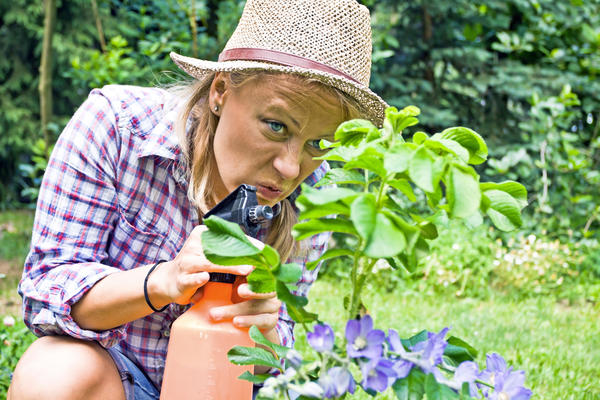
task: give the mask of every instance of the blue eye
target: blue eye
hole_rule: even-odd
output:
[[[321,150],[320,143],[321,139],[317,139],[315,140],[311,140],[307,142],[309,146],[317,150]]]
[[[286,126],[276,121],[267,121],[267,123],[272,131],[276,133],[281,133],[285,127]]]

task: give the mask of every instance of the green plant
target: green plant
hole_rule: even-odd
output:
[[[26,199],[28,199],[33,205],[37,201],[39,190],[43,176],[48,164],[48,158],[54,147],[52,144],[47,150],[44,139],[38,139],[33,145],[31,149],[32,154],[30,163],[23,163],[19,164],[19,170],[23,178],[24,187],[21,192],[21,196]],[[52,129],[56,132],[57,125],[52,123]]]
[[[431,243],[431,252],[423,258],[413,273],[404,278],[419,292],[450,293],[458,297],[487,297],[491,288],[489,284],[490,275],[494,268],[494,258],[499,246],[494,240],[489,227],[485,224],[475,228],[469,228],[463,225],[455,224],[441,230],[438,238]],[[377,280],[384,280],[394,273],[389,270]]]
[[[13,316],[0,316],[4,319],[0,323],[0,397],[5,398],[12,376],[12,372],[21,356],[29,346],[36,338],[27,328],[21,320],[17,322]]]
[[[500,355],[488,355],[488,369],[478,374],[478,367],[472,361],[477,351],[458,338],[445,339],[447,328],[436,334],[424,331],[409,339],[400,341],[396,332],[391,329],[383,347],[384,333],[373,329],[371,317],[363,310],[362,293],[378,262],[386,262],[393,267],[409,271],[415,268],[418,259],[430,252],[427,241],[437,237],[437,225],[444,224],[450,219],[460,219],[471,225],[481,225],[485,213],[499,229],[510,230],[521,225],[520,209],[526,204],[527,194],[523,186],[513,181],[498,183],[480,183],[478,175],[471,165],[480,164],[487,158],[487,145],[476,132],[464,127],[450,128],[430,136],[424,132],[416,132],[409,142],[401,134],[406,128],[417,124],[418,108],[410,106],[400,111],[394,108],[387,109],[383,128],[379,129],[367,120],[354,120],[341,124],[335,134],[335,142],[322,141],[320,145],[331,150],[318,159],[341,162],[343,167],[331,169],[317,186],[338,185],[317,190],[304,184],[302,194],[297,200],[301,222],[294,226],[293,233],[298,241],[327,230],[350,236],[352,248],[331,248],[319,259],[306,265],[313,269],[322,260],[339,257],[349,257],[351,266],[348,272],[350,294],[343,300],[348,322],[343,346],[334,347],[333,332],[327,324],[316,324],[311,345],[319,354],[318,362],[303,362],[300,355],[267,341],[256,328],[251,329],[251,338],[271,348],[278,357],[286,359],[289,367],[281,377],[275,378],[245,374],[242,378],[265,384],[258,396],[262,398],[282,398],[290,387],[307,398],[338,397],[354,391],[355,380],[372,396],[392,385],[398,398],[464,398],[488,396],[492,389],[505,394],[520,393],[527,398],[531,393],[522,387],[524,375],[505,368],[494,369]],[[290,286],[300,277],[301,269],[295,264],[281,264],[277,253],[267,245],[261,251],[251,243],[237,225],[212,217],[204,221],[209,230],[203,233],[203,248],[208,260],[221,265],[251,264],[256,267],[247,279],[254,292],[277,291],[293,319],[305,327],[318,316],[305,311],[306,299],[290,293]],[[274,355],[263,349],[234,347],[229,354],[231,362],[242,364],[259,364],[282,369]],[[414,191],[421,191],[430,211],[420,214],[410,213],[403,203],[418,201]],[[497,374],[495,382],[483,382],[490,374]]]
[[[519,124],[522,140],[525,144],[513,144],[504,146],[506,153],[500,160],[490,160],[488,174],[521,174],[523,180],[532,193],[531,201],[526,220],[526,226],[538,234],[542,231],[562,240],[588,238],[595,236],[600,226],[600,175],[598,168],[600,160],[600,140],[597,129],[590,137],[577,120],[581,112],[579,99],[567,84],[557,96],[540,97],[536,92],[530,99],[531,109],[527,112],[530,117]]]

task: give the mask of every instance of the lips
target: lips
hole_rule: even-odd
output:
[[[267,200],[275,201],[281,197],[283,192],[282,190],[275,186],[272,186],[268,184],[258,184],[257,187],[257,193],[262,197]]]

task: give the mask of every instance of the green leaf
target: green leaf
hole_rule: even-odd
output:
[[[410,213],[411,217],[417,222],[417,226],[420,230],[423,238],[432,240],[438,237],[438,233],[436,225],[432,222],[424,218],[423,218],[416,214]]]
[[[354,120],[347,121],[341,124],[337,129],[335,133],[335,140],[339,140],[342,145],[356,145],[368,137],[374,138],[379,136],[379,132],[376,126],[370,121],[362,119],[352,119]]]
[[[289,348],[272,342],[266,338],[264,336],[260,330],[254,324],[249,330],[249,335],[251,339],[255,342],[271,349],[276,353],[279,358],[284,358],[289,350]]]
[[[481,193],[479,187],[479,183],[475,173],[466,172],[461,168],[455,166],[450,169],[447,196],[450,209],[450,215],[459,218],[466,218],[475,213],[479,208],[481,200]]]
[[[317,219],[313,219],[303,222],[298,223],[293,227],[292,234],[296,240],[301,240],[319,233],[329,231],[357,235],[357,233],[351,221],[339,218],[321,218]]]
[[[447,340],[448,344],[444,351],[444,355],[449,357],[458,364],[459,364],[465,361],[472,361],[476,358],[478,353],[476,349],[466,342],[459,338],[454,336],[450,336]]]
[[[417,131],[413,136],[412,140],[415,144],[419,145],[426,141],[428,139],[428,135],[424,132],[420,131]]]
[[[433,178],[434,160],[427,150],[424,146],[420,146],[413,154],[409,162],[409,167],[408,169],[411,180],[420,188],[427,193],[431,193],[434,191]]]
[[[401,342],[404,347],[408,350],[415,345],[420,342],[424,341],[428,339],[428,333],[426,330],[422,330],[408,339],[401,339]]]
[[[460,400],[472,400],[473,398],[471,397],[469,383],[467,382],[463,382],[460,392],[459,391]]]
[[[392,387],[397,399],[402,400],[422,400],[425,393],[425,373],[414,367],[406,378],[396,380]]]
[[[365,241],[369,241],[369,240],[374,229],[376,213],[376,200],[374,195],[370,193],[361,193],[352,203],[350,216],[355,228],[358,233]]]
[[[470,154],[468,150],[462,146],[457,142],[452,140],[433,137],[425,142],[425,146],[431,149],[437,150],[441,150],[445,152],[450,153],[454,155],[467,164],[470,158]]]
[[[428,400],[446,400],[459,399],[459,395],[447,386],[437,382],[433,374],[430,373],[426,375],[425,382],[425,391]]]
[[[341,147],[336,147],[331,150],[324,155],[319,157],[316,157],[313,159],[320,160],[339,161],[346,162],[351,160],[357,157],[361,153],[362,149],[353,147],[339,146]]]
[[[207,259],[211,262],[217,265],[226,266],[248,265],[252,265],[257,267],[266,268],[270,266],[266,265],[260,256],[260,255],[246,257],[244,256],[226,256],[216,255],[205,249],[204,253]]]
[[[281,370],[281,364],[272,353],[264,349],[256,347],[252,347],[234,346],[227,354],[229,361],[237,365],[261,365],[279,369]]]
[[[280,258],[279,254],[275,249],[270,246],[265,244],[261,252],[261,253],[265,258],[269,267],[274,267],[279,265],[280,263]]]
[[[382,212],[407,236],[411,234],[419,232],[419,229],[415,225],[411,224],[406,221],[400,216],[390,210],[385,209]]]
[[[317,319],[317,314],[307,312],[303,307],[309,302],[305,297],[297,296],[292,293],[283,282],[278,281],[276,285],[277,297],[286,304],[286,308],[291,318],[298,323],[306,323],[311,322]]]
[[[414,106],[408,106],[403,109],[399,111],[394,107],[388,107],[385,111],[386,120],[388,121],[391,128],[395,134],[400,134],[406,127],[415,125],[418,123],[418,119],[414,117],[420,115],[420,109]]]
[[[525,187],[521,184],[517,182],[511,181],[506,181],[498,183],[486,182],[480,184],[480,188],[482,192],[493,189],[503,191],[509,194],[518,202],[520,207],[523,208],[528,205],[527,198],[527,191]]]
[[[318,187],[335,184],[354,184],[365,185],[365,175],[355,170],[347,170],[340,168],[333,168],[326,173],[324,177],[315,184],[315,187]]]
[[[473,214],[465,219],[464,218],[464,222],[468,228],[473,229],[479,227],[483,222],[483,217],[480,211],[479,210]]]
[[[406,196],[410,201],[414,202],[416,201],[416,197],[412,188],[412,187],[408,181],[409,180],[403,179],[395,179],[397,180],[392,180],[388,181],[388,184],[392,187],[398,190]]]
[[[302,269],[299,264],[293,263],[288,263],[280,265],[276,270],[273,271],[276,278],[280,281],[287,283],[296,283],[301,278],[302,274]]]
[[[313,218],[318,218],[337,215],[350,216],[350,206],[341,201],[338,201],[316,206],[307,201],[306,199],[301,196],[296,200],[296,205],[300,210],[298,218],[301,220]]]
[[[381,177],[385,177],[388,174],[384,167],[383,158],[383,154],[371,147],[368,147],[361,153],[359,157],[354,160],[347,162],[344,166],[345,169],[353,169],[351,168],[365,169],[373,172]]]
[[[453,127],[445,130],[440,133],[434,135],[432,138],[436,137],[437,138],[454,140],[469,151],[469,164],[481,164],[487,159],[488,153],[488,149],[486,144],[482,137],[477,132],[465,127]]]
[[[306,268],[310,270],[314,269],[320,262],[329,259],[344,256],[354,257],[354,253],[351,249],[337,248],[328,249],[319,259],[306,263]]]
[[[267,379],[273,375],[269,374],[262,374],[254,375],[248,371],[245,371],[243,374],[238,377],[238,379],[245,380],[253,383],[254,384],[261,384]]]
[[[356,196],[356,192],[351,189],[339,187],[325,188],[319,190],[312,188],[308,185],[304,184],[302,187],[302,195],[309,202],[314,205],[322,205],[351,197]]]
[[[486,190],[483,194],[483,202],[487,214],[498,229],[505,231],[513,230],[521,226],[522,222],[520,210],[520,205],[515,198],[508,193],[500,190]]]
[[[254,245],[246,236],[238,224],[233,223],[216,216],[211,216],[203,221],[204,225],[208,226],[208,230],[202,233],[202,246],[204,251],[216,255],[233,257],[250,256],[259,254],[262,251]]]
[[[376,213],[375,224],[370,240],[368,241],[364,251],[367,256],[374,258],[387,258],[395,256],[405,248],[406,244],[406,239],[404,234],[395,223],[390,220],[384,213]]]
[[[247,281],[249,285],[251,290],[256,293],[269,293],[275,291],[275,284],[276,280],[272,274],[268,269],[264,268],[255,268],[247,277]]]
[[[384,155],[384,168],[390,173],[400,173],[406,171],[408,168],[410,159],[415,149],[415,145],[408,143],[398,143],[389,149]]]

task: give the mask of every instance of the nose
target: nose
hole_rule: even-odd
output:
[[[289,141],[282,144],[281,148],[273,162],[274,167],[284,180],[292,180],[298,177],[300,173],[300,167],[302,154],[302,146],[292,141]]]

